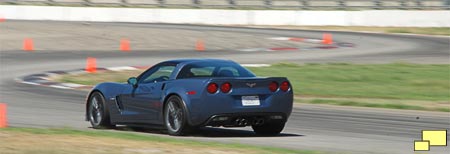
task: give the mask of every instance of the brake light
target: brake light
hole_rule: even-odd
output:
[[[289,82],[285,81],[281,83],[280,88],[281,90],[285,92],[289,90],[290,86],[289,88]]]
[[[278,83],[274,81],[269,84],[269,89],[271,92],[275,92],[278,88]]]
[[[216,93],[218,90],[218,85],[215,83],[209,83],[207,87],[207,91],[212,94]]]
[[[232,87],[230,83],[228,82],[226,82],[222,84],[220,88],[223,93],[227,93],[230,92]]]

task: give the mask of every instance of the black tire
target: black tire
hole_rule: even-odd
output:
[[[106,106],[104,96],[99,92],[94,92],[89,98],[88,114],[88,118],[93,128],[98,129],[112,128],[115,126],[110,123],[110,117],[108,109]]]
[[[252,127],[255,133],[259,135],[272,136],[277,135],[284,129],[285,123],[286,122],[273,122],[269,123],[266,123],[262,125],[252,125]]]
[[[179,136],[186,135],[191,129],[191,128],[187,122],[187,115],[184,107],[183,106],[183,100],[178,96],[174,95],[169,97],[165,103],[164,108],[163,116],[164,120],[164,125],[166,128],[169,135]]]

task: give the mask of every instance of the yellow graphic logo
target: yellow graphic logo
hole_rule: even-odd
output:
[[[447,130],[422,130],[422,140],[415,140],[414,143],[414,151],[428,151],[430,150],[430,146],[447,146]]]

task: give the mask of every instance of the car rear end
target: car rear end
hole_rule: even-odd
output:
[[[269,122],[286,122],[292,110],[293,102],[293,91],[290,83],[287,78],[281,77],[262,78],[252,77],[246,78],[214,78],[205,83],[201,96],[190,101],[191,109],[194,114],[193,115],[194,122],[200,125],[207,126],[219,126],[232,127],[262,125]]]

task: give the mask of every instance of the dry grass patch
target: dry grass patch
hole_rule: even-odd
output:
[[[201,153],[205,154],[210,153],[228,153],[232,154],[236,153],[255,153],[251,151],[235,149],[231,149],[212,147],[204,148],[206,147],[180,145],[168,143],[135,141],[129,140],[111,138],[84,136],[62,135],[35,134],[16,132],[0,132],[2,138],[0,138],[0,150],[5,154],[23,154],[32,153],[36,154],[41,153],[50,154],[55,153],[78,154],[87,154],[91,153],[102,154],[123,154],[146,153],[177,153],[182,154]]]
[[[5,154],[58,154],[60,153],[69,154],[143,154],[164,153],[189,154],[193,153],[204,154],[219,154],[224,153],[229,154],[250,153],[291,153],[312,154],[317,152],[286,150],[288,149],[271,148],[252,146],[247,146],[235,144],[226,144],[207,142],[192,141],[180,139],[174,139],[129,133],[105,131],[84,131],[65,129],[44,129],[22,128],[9,128],[5,129],[0,129],[0,153]]]

